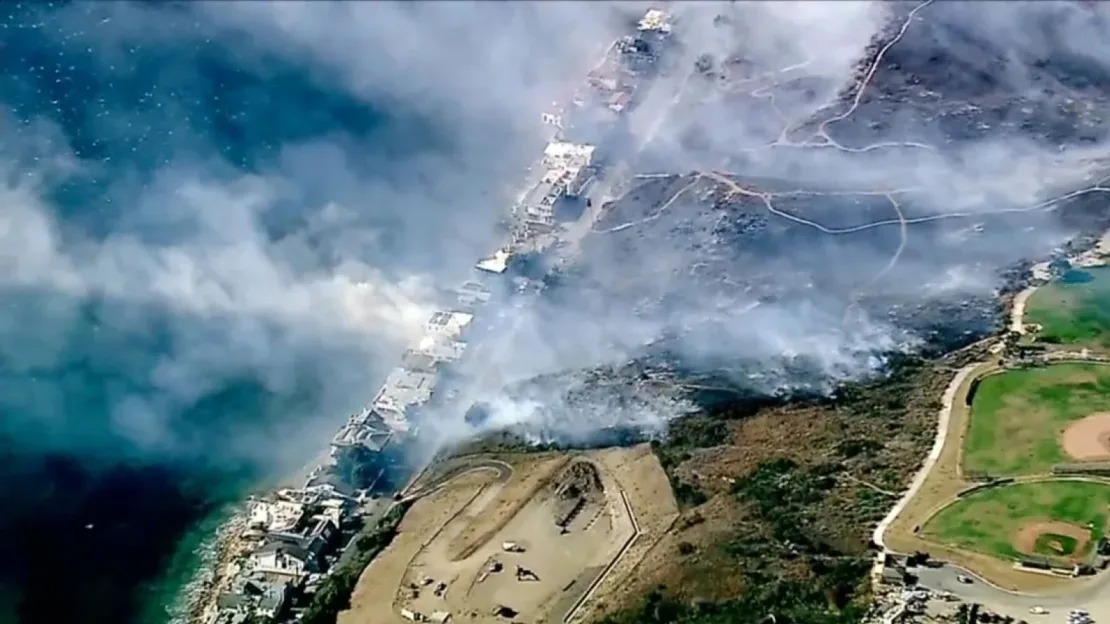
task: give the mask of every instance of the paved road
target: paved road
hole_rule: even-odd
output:
[[[873,534],[872,540],[876,545],[885,548],[885,533],[887,529],[913,498],[924,484],[940,456],[947,439],[951,414],[958,390],[967,378],[982,363],[973,363],[964,367],[957,372],[945,390],[942,397],[942,406],[938,413],[938,424],[934,443],[921,467],[914,477],[909,487],[905,493],[877,526]]]
[[[1051,622],[1055,624],[1064,624],[1067,611],[1076,608],[1088,610],[1095,622],[1110,622],[1110,575],[1105,574],[1086,580],[1075,581],[1076,587],[1070,590],[1068,596],[1037,596],[1013,593],[997,587],[977,577],[971,572],[956,566],[948,565],[940,568],[921,568],[917,571],[920,585],[934,591],[947,591],[959,597],[966,602],[978,603],[995,612],[1034,622]],[[1049,614],[1042,616],[1030,615],[1030,608],[1040,606],[1048,610]],[[976,579],[970,584],[958,583],[956,576],[963,574]]]

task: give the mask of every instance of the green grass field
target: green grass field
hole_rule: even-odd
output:
[[[1043,533],[1036,540],[1034,549],[1035,553],[1049,557],[1066,557],[1076,554],[1077,547],[1080,543],[1074,537],[1052,533]]]
[[[1088,281],[1066,278],[1038,289],[1031,295],[1026,304],[1024,322],[1042,325],[1042,329],[1038,336],[1041,341],[1081,347],[1110,350],[1110,266],[1078,270],[1073,276],[1090,276]]]
[[[935,542],[1004,558],[1018,558],[1032,555],[1051,556],[1085,556],[1104,534],[1110,502],[1110,484],[1074,481],[1059,481],[1017,484],[992,488],[971,494],[944,509],[926,523],[921,532],[922,536]],[[1090,538],[1080,550],[1076,539],[1058,535],[1037,540],[1036,552],[1028,553],[1020,552],[1015,548],[1014,539],[1023,526],[1032,521],[1052,521],[1063,522],[1082,528],[1091,525]],[[1070,545],[1071,553],[1055,551],[1048,543],[1053,538],[1060,540],[1065,552]]]
[[[965,473],[984,473],[994,476],[1004,476],[1049,473],[1053,465],[1073,461],[1060,447],[1059,438],[1069,423],[1100,411],[1110,411],[1110,365],[1060,363],[1042,367],[1011,370],[983,378],[973,399],[962,463]]]

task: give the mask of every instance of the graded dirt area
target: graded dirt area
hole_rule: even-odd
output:
[[[1043,521],[1032,521],[1023,525],[1013,538],[1013,546],[1018,552],[1033,556],[1056,557],[1075,562],[1080,561],[1086,553],[1090,542],[1091,532],[1085,528],[1064,522],[1045,520]]]
[[[1110,412],[1101,412],[1086,417],[1072,423],[1065,429],[1061,439],[1061,445],[1068,456],[1078,461],[1101,461],[1110,460]]]
[[[404,613],[433,618],[450,614],[452,622],[559,622],[621,587],[617,578],[631,571],[643,553],[634,553],[643,522],[662,533],[678,512],[664,472],[648,446],[577,453],[549,453],[455,458],[448,469],[426,476],[425,493],[409,510],[393,543],[364,572],[352,598],[352,608],[340,615],[341,624],[407,622]]]

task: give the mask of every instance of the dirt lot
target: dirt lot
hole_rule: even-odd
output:
[[[1059,521],[1041,521],[1028,523],[1022,527],[1014,537],[1013,542],[1015,550],[1034,556],[1043,556],[1060,557],[1075,562],[1081,561],[1086,552],[1090,540],[1091,532],[1085,528]]]
[[[1067,455],[1078,461],[1101,461],[1110,459],[1110,415],[1109,411],[1088,416],[1069,425],[1063,434],[1061,444]]]
[[[604,601],[607,595],[621,590],[620,578],[633,570],[644,549],[637,535],[648,526],[656,539],[678,513],[665,475],[647,446],[580,453],[504,455],[463,460],[463,468],[453,467],[454,476],[414,503],[400,527],[398,538],[366,569],[352,598],[352,608],[340,616],[341,624],[401,622],[403,609],[429,616],[437,612],[450,612],[453,622],[559,622],[580,605]],[[499,474],[496,470],[465,471],[465,461],[487,466],[491,459],[512,466]],[[520,548],[504,549],[506,541]]]

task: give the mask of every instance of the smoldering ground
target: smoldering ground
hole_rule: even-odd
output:
[[[564,386],[580,387],[583,376],[572,373],[601,362],[624,363],[662,351],[673,357],[670,367],[716,370],[745,392],[826,391],[841,381],[881,371],[888,353],[910,350],[942,350],[975,340],[998,326],[997,297],[1023,259],[1048,256],[1078,233],[1107,227],[1106,188],[1097,185],[1106,172],[1106,88],[1100,86],[1109,58],[1100,52],[1107,21],[1098,8],[1064,2],[991,5],[981,14],[957,3],[678,5],[684,58],[675,81],[699,59],[711,69],[689,79],[686,94],[638,163],[642,171],[690,174],[682,179],[655,179],[615,203],[585,245],[583,264],[566,272],[516,336],[518,357],[499,364],[518,380],[563,371],[557,383],[531,384],[518,403],[494,396],[495,422],[534,422],[543,414],[546,431],[584,433],[604,422],[658,422],[689,407],[685,401],[658,401],[658,386],[643,383],[648,405],[615,406],[612,400],[568,401]]]
[[[5,442],[6,529],[22,538],[5,544],[0,612],[22,622],[136,620],[142,602],[165,608],[168,596],[135,591],[159,573],[184,528],[249,482],[297,467],[320,451],[346,415],[372,397],[384,374],[421,330],[436,300],[436,285],[462,282],[475,258],[488,251],[505,204],[502,189],[544,142],[536,122],[540,105],[573,73],[587,34],[611,40],[619,24],[606,7],[581,39],[563,37],[564,19],[546,23],[527,5],[500,5],[521,17],[498,23],[494,15],[437,5],[268,5],[267,20],[240,19],[255,5],[90,3],[4,6],[0,42],[10,69],[1,79],[3,208],[0,212],[0,379],[0,432]],[[49,590],[61,565],[92,581],[59,602]],[[468,36],[465,61],[457,47]]]
[[[18,336],[56,349],[13,349],[42,370],[67,359],[61,330],[88,321],[85,306],[108,302],[125,338],[152,315],[178,319],[160,326],[166,351],[142,371],[142,386],[160,397],[138,399],[124,390],[108,400],[107,422],[91,426],[128,446],[174,452],[182,437],[174,416],[230,379],[259,378],[270,393],[308,382],[330,399],[318,411],[342,413],[364,399],[434,304],[431,286],[462,280],[474,258],[489,251],[508,194],[502,191],[544,141],[536,114],[575,85],[596,54],[645,7],[631,4],[561,3],[541,5],[218,3],[157,7],[114,3],[36,11],[35,20],[10,19],[12,39],[42,37],[44,51],[24,54],[26,77],[10,103],[9,194],[5,283],[74,304]],[[717,77],[694,76],[640,163],[651,171],[725,170],[780,190],[847,193],[899,190],[899,205],[910,218],[1017,208],[1081,187],[1099,171],[1104,132],[1091,103],[1102,97],[1094,72],[1101,71],[1101,15],[1071,3],[1010,3],[972,15],[962,4],[683,3],[675,6],[682,48],[671,78],[684,81],[698,59],[708,55]],[[870,285],[898,247],[897,226],[832,238],[753,207],[706,210],[691,192],[653,223],[593,237],[565,295],[548,297],[497,357],[506,379],[482,377],[483,392],[528,377],[623,362],[668,336],[668,347],[690,361],[811,357],[817,370],[836,380],[873,370],[878,352],[919,344],[927,336],[876,314],[921,283],[955,299],[988,296],[998,287],[997,270],[1024,256],[1045,253],[1074,233],[1050,213],[993,219],[991,231],[967,244],[961,232],[983,220],[958,219],[917,225],[892,270]],[[842,203],[817,195],[774,200],[791,214],[843,228],[894,217],[889,207]],[[57,445],[89,440],[57,407],[9,418],[23,430],[48,421]],[[651,206],[650,190],[640,202],[628,198],[598,229],[635,221],[636,205]],[[846,328],[841,321],[846,301],[864,295],[880,303]],[[852,84],[870,69],[866,59],[895,38],[858,101]],[[766,218],[771,237],[727,225]],[[962,253],[933,254],[928,245],[946,239]],[[773,302],[754,284],[780,280]],[[189,434],[203,449],[207,424]],[[713,327],[704,338],[692,326]]]

